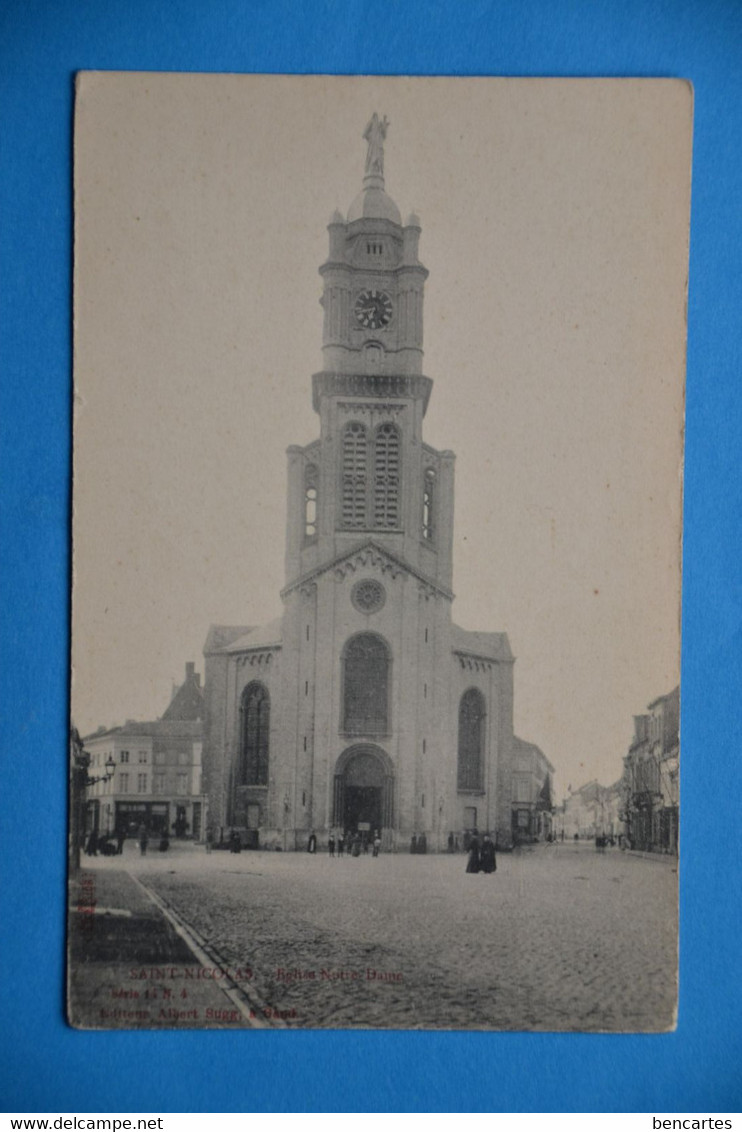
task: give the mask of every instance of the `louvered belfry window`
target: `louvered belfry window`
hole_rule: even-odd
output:
[[[374,454],[374,508],[373,525],[377,528],[398,528],[400,524],[400,444],[399,431],[394,424],[386,423],[379,426],[376,432]]]
[[[270,700],[268,691],[262,683],[254,682],[245,687],[241,702],[242,727],[241,778],[243,785],[266,786],[268,782],[270,712]]]
[[[359,528],[366,526],[367,459],[368,457],[366,428],[360,422],[350,422],[345,427],[343,434],[342,457],[342,500],[341,521],[343,526],[351,528]]]
[[[458,743],[458,766],[457,785],[459,790],[478,791],[482,789],[483,779],[483,754],[485,731],[486,707],[484,697],[478,689],[472,687],[461,696],[459,708]]]

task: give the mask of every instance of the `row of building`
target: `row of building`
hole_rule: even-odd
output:
[[[677,854],[679,821],[679,686],[654,700],[648,705],[647,712],[634,717],[634,732],[627,752],[624,758],[622,776],[609,786],[604,786],[593,780],[574,790],[570,788],[568,794],[554,812],[554,831],[558,839],[591,839],[602,836],[616,840],[623,839],[630,848],[643,851]]]
[[[124,725],[110,728],[100,727],[95,733],[83,737],[88,785],[86,790],[82,831],[87,842],[91,832],[99,837],[134,836],[143,824],[152,837],[187,837],[199,840],[204,838],[207,826],[207,799],[202,790],[202,768],[204,693],[194,663],[187,663],[184,683],[173,690],[171,701],[161,718],[149,722],[128,720]]]
[[[553,840],[591,840],[602,836],[642,851],[677,853],[679,801],[679,688],[650,702],[646,713],[634,717],[634,732],[619,779],[606,787],[594,779],[569,792],[560,805],[553,805],[553,766],[538,746],[513,736],[511,796],[511,836],[513,845]],[[87,789],[84,822],[85,836],[92,832],[104,836],[133,836],[144,822],[152,837],[164,835],[202,840],[208,835],[217,840],[224,837],[224,828],[209,818],[208,799],[202,788],[202,759],[205,693],[193,663],[187,663],[184,683],[173,691],[172,700],[161,718],[150,722],[129,721],[120,727],[102,728],[84,739],[89,776],[98,780]],[[463,813],[462,834],[477,827],[476,810]]]
[[[679,686],[671,692],[649,703],[647,713],[634,717],[634,734],[627,754],[624,759],[624,772],[621,784],[626,837],[633,849],[677,854],[679,827]]]
[[[88,780],[80,829],[86,843],[91,833],[101,838],[134,837],[144,823],[150,835],[203,840],[210,835],[216,842],[225,837],[225,828],[210,820],[207,795],[202,790],[204,714],[204,690],[194,664],[188,662],[183,684],[173,689],[172,700],[161,718],[151,721],[128,721],[121,726],[103,727],[83,739]],[[537,746],[514,736],[511,818],[512,842],[516,845],[548,840],[556,833],[552,800],[554,767]],[[463,835],[477,827],[476,812],[464,813]]]

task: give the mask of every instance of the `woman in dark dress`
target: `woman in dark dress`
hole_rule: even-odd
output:
[[[480,844],[478,834],[475,829],[470,839],[469,852],[466,869],[466,873],[479,873],[481,867],[480,850]]]
[[[496,871],[496,863],[495,846],[489,834],[484,834],[480,855],[482,872],[490,874]]]

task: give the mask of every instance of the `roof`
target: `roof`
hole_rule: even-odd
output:
[[[572,790],[571,795],[572,798],[580,796],[584,799],[591,797],[596,798],[600,791],[604,789],[598,782],[597,779],[593,779],[576,789]]]
[[[363,219],[381,219],[390,221],[401,227],[401,214],[396,204],[383,188],[375,185],[371,185],[359,193],[354,199],[349,208],[347,220],[349,224],[355,221]]]
[[[253,627],[221,649],[222,652],[234,653],[258,648],[277,647],[282,644],[282,618],[280,617],[261,626]]]
[[[664,695],[658,697],[648,704],[648,709],[650,710],[662,703],[675,700],[679,701],[679,686],[676,686],[672,691]]]
[[[203,691],[194,675],[187,679],[176,691],[169,705],[163,714],[162,719],[170,721],[193,721],[202,719],[204,714],[204,698]]]
[[[544,763],[550,772],[554,773],[554,767],[544,753],[537,745],[522,739],[514,735],[513,738],[513,754],[519,753],[524,754],[531,752],[535,752]]]
[[[203,651],[204,655],[219,651],[241,636],[251,631],[256,626],[242,625],[235,626],[223,625],[210,625]]]
[[[502,632],[483,632],[466,630],[457,625],[452,623],[451,628],[451,635],[452,649],[457,652],[465,653],[480,657],[502,661],[514,661],[507,634]]]
[[[203,726],[201,720],[169,720],[161,719],[152,721],[130,721],[123,725],[92,733],[82,738],[85,744],[115,736],[122,738],[142,736],[177,736],[199,738],[202,733]]]

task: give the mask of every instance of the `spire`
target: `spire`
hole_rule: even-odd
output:
[[[363,134],[363,138],[367,141],[368,147],[365,166],[364,189],[374,188],[384,190],[384,144],[389,123],[387,118],[379,119],[378,113],[374,112]]]

